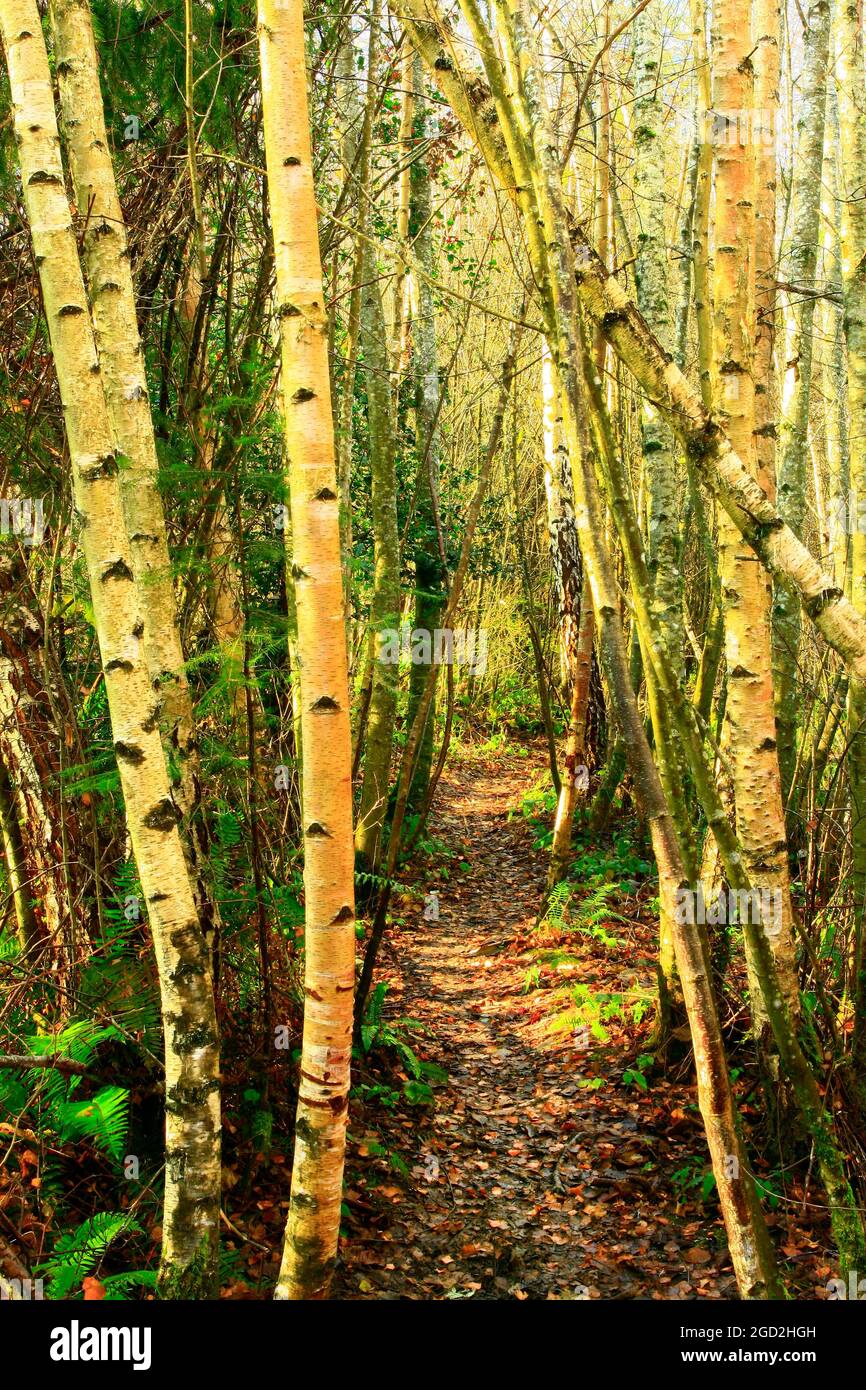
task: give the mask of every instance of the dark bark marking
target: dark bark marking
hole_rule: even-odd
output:
[[[111,579],[133,581],[133,576],[132,571],[123,559],[119,559],[102,572],[101,580],[104,583]]]
[[[82,481],[89,483],[116,476],[118,472],[118,466],[116,458],[112,453],[102,457],[94,464],[81,467],[80,474]],[[98,372],[99,367],[97,362],[96,368]]]
[[[141,748],[135,745],[126,743],[122,741],[116,741],[114,744],[114,750],[116,755],[119,759],[129,763],[134,766],[140,766],[145,760],[145,755]]]
[[[321,822],[313,822],[307,827],[306,834],[310,837],[331,838],[331,834]]]
[[[166,797],[158,802],[147,814],[143,819],[142,824],[149,829],[164,831],[169,831],[175,828],[182,817],[181,813],[175,803],[170,798]]]
[[[804,600],[804,606],[809,617],[814,620],[828,607],[835,603],[843,596],[841,590],[836,587],[831,587],[808,599]]]

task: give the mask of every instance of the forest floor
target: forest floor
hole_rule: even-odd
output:
[[[351,1111],[345,1224],[336,1296],[351,1299],[729,1299],[737,1295],[708,1169],[706,1149],[687,1061],[673,1078],[648,1069],[648,1080],[637,1077],[650,1025],[620,1007],[652,988],[657,927],[652,883],[615,904],[620,917],[600,932],[570,934],[567,952],[540,948],[536,921],[545,880],[546,854],[520,804],[541,771],[535,748],[529,757],[473,754],[453,764],[442,781],[430,830],[433,850],[414,877],[415,891],[398,897],[388,947],[380,958],[379,977],[389,980],[385,1017],[420,1058],[446,1069],[448,1081],[434,1087],[434,1105],[381,1104],[381,1073],[355,1074],[360,1101]],[[829,1273],[819,1240],[793,1214],[777,1237],[801,1297],[814,1297]],[[589,1042],[568,1021],[568,1002],[575,990],[614,1003],[614,1014]],[[439,920],[424,920],[424,896],[433,888],[439,893]],[[410,1075],[396,1063],[394,1085]],[[552,1027],[565,1010],[566,1029]]]

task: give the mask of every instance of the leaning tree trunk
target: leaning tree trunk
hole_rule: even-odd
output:
[[[2,0],[0,26],[7,59],[24,194],[64,414],[84,556],[88,574],[112,729],[133,852],[150,921],[160,978],[165,1042],[166,1168],[161,1275],[163,1294],[174,1297],[209,1296],[216,1287],[220,1180],[220,1135],[218,1039],[207,946],[197,914],[178,829],[180,810],[172,794],[159,731],[162,702],[151,683],[143,638],[144,626],[132,572],[121,503],[115,439],[112,434],[65,186],[48,60],[36,0]]]
[[[609,272],[585,236],[585,229],[569,214],[568,229],[574,255],[576,287],[579,299],[623,364],[676,431],[697,474],[735,522],[746,543],[771,576],[787,578],[795,588],[808,617],[859,680],[866,680],[866,616],[859,613],[778,514],[774,505],[737,454],[725,430],[662,347],[620,283],[619,272]],[[488,82],[475,71],[459,38],[440,15],[431,19],[424,0],[406,0],[401,21],[468,135],[475,141],[494,175],[519,208],[526,210],[524,159],[514,150],[521,174],[517,179],[510,165],[511,153]],[[527,237],[537,243],[537,229],[527,225]]]
[[[327,338],[308,117],[302,0],[259,0],[258,15],[264,133],[282,348],[282,387],[292,527],[291,572],[295,587],[302,714],[305,919],[305,1011],[291,1198],[282,1264],[275,1296],[280,1299],[323,1298],[327,1293],[338,1243],[351,1053],[355,945],[350,728],[338,503]]]
[[[127,233],[118,193],[105,124],[97,54],[88,0],[51,0],[63,127],[76,201],[88,214],[83,236],[83,251],[106,402],[114,437],[125,463],[118,477],[131,560],[144,625],[143,646],[150,677],[162,700],[160,727],[170,761],[176,768],[175,797],[185,817],[184,841],[195,876],[198,913],[206,932],[216,927],[216,912],[205,876],[206,838],[200,816],[201,788],[192,703],[177,618],[164,509],[158,481],[159,467],[138,323]]]
[[[138,324],[127,234],[115,180],[104,118],[97,55],[88,0],[52,0],[51,6],[63,124],[74,192],[79,209],[87,212],[83,248],[104,390],[116,442],[125,460],[119,478],[133,564],[144,620],[143,646],[152,676],[160,682],[163,721],[181,772],[177,799],[192,803],[198,791],[189,781],[188,762],[193,745],[192,707],[177,623],[163,504],[158,487],[158,463]]]
[[[5,764],[0,760],[0,835],[6,872],[6,882],[16,921],[19,949],[25,955],[37,947],[39,939],[39,930],[34,911],[33,895],[28,879],[24,846],[11,783]]]

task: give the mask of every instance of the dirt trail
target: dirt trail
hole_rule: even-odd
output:
[[[406,921],[394,929],[379,975],[392,979],[388,1012],[423,1024],[416,1051],[448,1069],[449,1083],[437,1088],[435,1112],[418,1127],[402,1110],[376,1117],[369,1106],[352,1125],[349,1171],[354,1220],[343,1248],[343,1297],[607,1299],[726,1297],[731,1291],[726,1255],[714,1248],[715,1219],[696,1208],[678,1210],[671,1171],[704,1150],[699,1123],[688,1107],[689,1090],[654,1082],[650,1096],[621,1082],[628,1057],[641,1047],[638,1034],[613,1024],[607,1042],[581,1050],[573,1034],[550,1031],[552,989],[571,982],[573,975],[526,989],[536,955],[527,939],[538,910],[547,862],[523,816],[508,817],[538,773],[537,762],[512,757],[458,762],[442,783],[430,832],[450,851],[448,880],[426,876],[417,887],[439,890],[439,921],[423,921],[420,897],[398,909]],[[595,988],[617,990],[635,959],[651,974],[652,928],[638,923],[620,951],[587,939],[575,971]],[[372,1135],[414,1163],[408,1183],[381,1163],[379,1180],[366,1178]]]

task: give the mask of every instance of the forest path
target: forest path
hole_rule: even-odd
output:
[[[435,1111],[418,1125],[403,1107],[379,1116],[369,1104],[352,1117],[348,1181],[353,1220],[342,1247],[341,1295],[349,1298],[608,1299],[724,1297],[729,1287],[727,1260],[710,1239],[716,1221],[693,1218],[700,1207],[680,1209],[670,1175],[683,1156],[704,1149],[698,1120],[680,1107],[688,1102],[687,1088],[654,1083],[652,1098],[621,1080],[629,1056],[641,1047],[633,1030],[611,1028],[607,1043],[580,1050],[572,1033],[550,1031],[553,993],[526,987],[538,955],[528,938],[537,917],[548,859],[518,808],[542,769],[534,749],[531,757],[477,756],[452,764],[442,781],[429,834],[441,843],[428,863],[446,862],[449,877],[437,880],[422,871],[418,889],[439,891],[439,921],[423,920],[423,897],[401,897],[378,977],[390,979],[386,1016],[416,1020],[425,1030],[404,1034],[419,1056],[447,1068],[448,1084],[437,1086]],[[611,991],[624,988],[624,961],[652,972],[652,926],[613,950],[589,938],[580,951],[579,978]],[[414,1164],[408,1182],[389,1168],[382,1146]],[[379,1155],[379,1177],[370,1176],[370,1155]],[[572,981],[554,973],[549,991]]]

